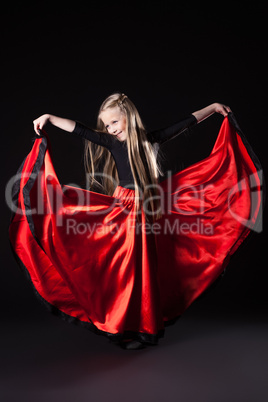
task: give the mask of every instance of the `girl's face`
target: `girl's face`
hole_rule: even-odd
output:
[[[119,107],[114,107],[116,108],[108,109],[106,110],[101,112],[100,117],[105,126],[106,129],[109,134],[116,136],[117,139],[121,141],[125,141],[127,137],[126,126],[126,117],[121,111]]]

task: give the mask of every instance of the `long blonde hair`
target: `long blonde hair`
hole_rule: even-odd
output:
[[[159,174],[163,174],[157,161],[155,151],[152,145],[147,138],[146,131],[139,114],[135,106],[127,96],[122,93],[114,93],[105,99],[100,107],[97,120],[97,132],[107,132],[105,126],[100,117],[101,112],[111,108],[119,107],[121,112],[126,116],[126,127],[127,137],[126,141],[128,154],[130,165],[134,180],[135,198],[135,206],[136,212],[140,211],[142,203],[147,200],[146,204],[154,220],[159,219],[161,215],[160,197],[158,187],[158,180]],[[88,180],[87,185],[91,188],[95,185],[102,188],[107,195],[112,195],[119,182],[117,170],[114,159],[110,152],[105,147],[98,145],[86,140],[85,145],[84,160],[86,176]],[[97,180],[95,176],[98,169],[102,171],[101,181]],[[110,176],[114,179],[111,181]]]

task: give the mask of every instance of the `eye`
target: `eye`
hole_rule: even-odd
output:
[[[119,121],[112,121],[112,124],[114,124],[118,122]],[[108,129],[109,127],[109,125],[106,125],[105,128]]]

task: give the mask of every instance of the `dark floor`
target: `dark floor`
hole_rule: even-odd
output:
[[[160,340],[159,345],[136,351],[125,351],[112,344],[104,337],[95,335],[85,329],[68,324],[46,312],[41,305],[36,305],[26,313],[22,312],[23,304],[7,317],[2,317],[1,336],[1,401],[36,402],[56,402],[135,401],[230,402],[266,402],[268,398],[267,374],[268,370],[268,324],[266,308],[236,302],[228,304],[222,295],[220,299],[210,296],[192,305],[176,324],[167,328],[164,338]]]

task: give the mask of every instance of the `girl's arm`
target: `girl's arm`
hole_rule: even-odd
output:
[[[225,117],[231,111],[230,107],[227,106],[219,103],[214,103],[210,105],[193,113],[192,113],[195,117],[198,123],[202,121],[216,112],[221,114]]]
[[[198,123],[196,117],[191,114],[185,118],[180,120],[174,124],[165,128],[160,129],[152,131],[147,133],[147,138],[149,142],[153,143],[157,143],[161,144],[171,139],[186,129]]]
[[[200,110],[193,113],[187,117],[168,127],[156,130],[148,133],[147,136],[149,142],[162,144],[164,142],[171,139],[182,132],[186,129],[202,121],[211,115],[216,112],[220,113],[224,116],[227,116],[228,112],[231,112],[231,109],[229,107],[219,103],[214,103]]]
[[[45,125],[49,122],[53,125],[63,130],[71,133],[94,143],[105,147],[110,150],[114,147],[118,140],[111,135],[107,133],[103,132],[98,132],[89,128],[78,122],[69,119],[63,118],[48,114],[45,114],[33,121],[34,127],[35,132],[39,135],[38,130],[42,130]]]
[[[39,135],[39,134],[38,130],[42,130],[45,125],[49,122],[53,125],[59,128],[68,132],[72,132],[74,130],[76,123],[75,121],[63,118],[48,114],[44,114],[38,118],[33,121],[34,127],[35,132]]]

